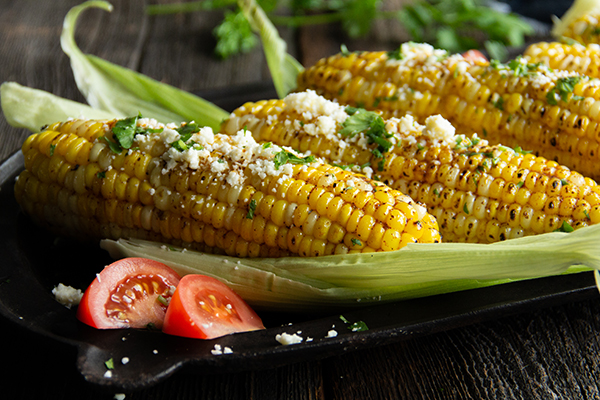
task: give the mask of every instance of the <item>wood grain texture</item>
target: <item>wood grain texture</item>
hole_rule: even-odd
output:
[[[402,341],[393,345],[358,351],[319,361],[295,363],[279,368],[230,374],[201,375],[183,371],[150,388],[127,394],[126,399],[285,399],[302,400],[405,399],[600,399],[600,303],[595,300],[564,305]],[[113,0],[115,11],[111,14],[98,10],[89,10],[82,17],[77,33],[77,41],[82,50],[144,73],[158,80],[192,91],[268,81],[269,75],[261,49],[226,61],[217,61],[212,54],[214,42],[211,33],[220,13],[147,17],[143,12],[144,0]],[[0,81],[14,81],[70,99],[84,101],[73,80],[68,59],[60,50],[59,38],[64,14],[80,0],[0,0]],[[2,351],[10,371],[3,374],[3,397],[14,399],[113,399],[114,392],[85,383],[76,370],[74,349],[40,337],[0,318],[0,330],[4,332]],[[363,41],[348,41],[336,27],[314,27],[297,31],[282,30],[293,54],[307,64],[339,50],[340,43],[349,43],[351,49],[394,48],[402,31],[386,22],[376,27],[372,37]],[[4,159],[19,147],[27,132],[9,127],[2,115],[0,119],[0,159]]]

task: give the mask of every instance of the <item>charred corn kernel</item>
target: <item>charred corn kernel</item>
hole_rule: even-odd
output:
[[[410,112],[421,124],[430,116],[439,114],[451,122],[459,132],[468,135],[475,133],[492,143],[532,150],[535,154],[551,159],[594,179],[600,179],[600,155],[597,147],[588,143],[600,143],[597,126],[600,121],[600,95],[597,82],[582,73],[599,70],[597,60],[587,58],[581,64],[584,68],[576,72],[550,68],[542,62],[529,62],[522,57],[505,64],[466,60],[461,55],[452,55],[425,44],[404,43],[399,52],[363,52],[350,55],[341,54],[322,59],[298,76],[298,91],[311,89],[327,98],[344,104],[378,111],[385,117],[400,117]],[[363,88],[350,96],[345,94],[356,84]],[[351,161],[340,159],[345,163],[363,164],[362,158],[357,157]],[[573,56],[563,63],[580,63]],[[386,89],[385,95],[378,88],[384,82]],[[269,130],[269,125],[262,124],[262,129]],[[440,101],[427,101],[434,96]]]
[[[398,210],[414,205],[413,201],[397,191],[370,179],[275,145],[269,146],[258,143],[244,130],[233,136],[212,133],[211,128],[200,128],[194,124],[164,125],[148,119],[135,118],[113,121],[91,121],[77,120],[52,125],[52,130],[45,130],[28,138],[23,145],[26,168],[15,183],[15,195],[23,210],[39,223],[59,233],[79,238],[118,237],[139,237],[224,254],[243,257],[272,257],[286,255],[316,256],[353,251],[379,251],[384,250],[382,237],[390,227],[372,217],[380,201],[386,201]],[[135,130],[129,150],[122,148],[124,142],[115,135],[124,124]],[[339,187],[353,185],[351,198],[345,200]],[[437,233],[437,221],[429,217],[426,228]],[[391,250],[402,248],[406,242],[396,241],[384,249]],[[439,241],[439,233],[427,236],[428,243]],[[365,245],[355,246],[350,238],[364,241]],[[416,224],[414,213],[403,218]]]
[[[520,150],[500,145],[491,145],[484,139],[457,134],[449,122],[440,117],[428,117],[422,126],[411,116],[383,119],[376,114],[346,108],[308,91],[289,95],[284,99],[245,105],[235,111],[222,127],[223,133],[234,134],[245,125],[257,127],[252,133],[258,142],[268,137],[275,145],[290,145],[293,138],[308,145],[314,141],[313,154],[327,159],[334,165],[343,164],[344,154],[350,150],[359,158],[346,167],[378,179],[382,183],[381,190],[376,184],[373,191],[362,191],[359,182],[337,176],[335,184],[329,184],[327,172],[302,175],[316,184],[309,195],[296,196],[302,190],[299,185],[292,196],[298,203],[293,224],[303,228],[303,233],[322,236],[314,231],[318,223],[307,223],[309,210],[316,205],[318,213],[332,222],[326,237],[333,243],[343,242],[351,251],[363,247],[352,245],[352,238],[359,240],[367,247],[387,248],[400,240],[428,240],[436,234],[429,231],[433,216],[437,218],[444,241],[464,241],[485,243],[544,232],[564,222],[578,226],[594,223],[593,218],[600,218],[600,213],[593,207],[600,203],[600,189],[594,181],[557,163]],[[375,122],[362,130],[349,133],[347,128],[370,118]],[[387,186],[397,189],[427,206],[427,210],[416,203],[406,201],[406,196],[388,191]],[[385,127],[378,136],[373,133],[373,126]],[[358,112],[356,119],[347,112]],[[381,226],[394,231],[382,231]],[[327,186],[333,189],[322,192]]]

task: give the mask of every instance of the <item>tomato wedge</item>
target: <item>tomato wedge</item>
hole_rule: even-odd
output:
[[[77,318],[86,324],[99,329],[128,328],[146,328],[150,323],[160,330],[162,326],[168,303],[180,280],[179,275],[169,267],[159,262],[143,258],[125,258],[106,266],[97,276],[84,293],[77,311]]]
[[[233,333],[264,329],[264,325],[256,313],[230,288],[216,279],[206,276],[193,274],[184,276],[181,280],[172,298],[166,313],[162,331],[168,334],[192,338],[210,339]]]
[[[487,63],[488,61],[481,51],[474,49],[472,49],[467,51],[462,54],[464,58],[468,61],[474,62],[477,63]]]

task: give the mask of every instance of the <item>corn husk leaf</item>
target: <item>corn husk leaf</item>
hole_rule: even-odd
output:
[[[327,256],[314,258],[290,257],[267,259],[241,259],[232,257],[211,255],[141,240],[103,240],[101,246],[115,258],[138,256],[151,258],[169,265],[182,275],[193,273],[205,274],[221,280],[235,290],[252,305],[262,308],[313,311],[325,307],[330,308],[428,296],[527,279],[600,269],[600,248],[597,244],[600,234],[600,224],[568,233],[557,232],[490,244],[466,244],[454,243],[432,244],[410,244],[400,251]]]
[[[59,121],[65,121],[71,118],[100,119],[110,119],[121,116],[105,111],[93,108],[87,105],[59,97],[44,91],[23,86],[15,82],[4,82],[0,87],[0,97],[3,114],[11,126],[28,129],[33,132],[38,132],[42,126]]]
[[[144,116],[150,116],[164,123],[174,122],[193,121],[205,126],[209,126],[216,130],[220,127],[220,122],[230,114],[213,104],[190,93],[157,81],[139,73],[112,63],[95,56],[82,53],[75,41],[74,34],[79,15],[88,8],[96,7],[108,11],[112,11],[112,5],[105,1],[88,1],[71,9],[65,17],[61,39],[61,45],[64,52],[70,57],[72,69],[78,88],[92,107],[104,110],[114,114],[128,116],[136,115],[141,112]]]
[[[280,37],[276,28],[269,19],[265,13],[255,0],[238,0],[238,4],[245,17],[249,22],[254,32],[260,36],[264,52],[277,94],[281,99],[297,86],[296,81],[298,74],[303,70],[303,66],[287,52],[287,46],[284,40]]]

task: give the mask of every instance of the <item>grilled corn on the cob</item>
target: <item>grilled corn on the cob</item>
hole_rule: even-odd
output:
[[[384,120],[375,113],[344,107],[308,91],[289,95],[285,99],[249,103],[237,109],[221,128],[224,132],[232,134],[242,127],[247,127],[258,141],[270,141],[327,158],[330,162],[344,164],[376,177],[390,186],[410,195],[413,199],[427,205],[429,212],[437,218],[444,241],[463,241],[487,243],[528,235],[580,227],[600,222],[600,189],[595,182],[552,161],[503,146],[489,146],[485,140],[456,135],[450,123],[439,116],[427,117],[424,127],[417,123],[411,115]]]
[[[572,72],[552,70],[541,64],[530,64],[522,57],[506,65],[495,63],[471,62],[458,55],[450,55],[425,44],[405,43],[398,52],[366,52],[335,55],[322,60],[298,76],[298,90],[313,89],[330,99],[337,99],[340,103],[380,110],[388,117],[411,113],[422,123],[427,116],[441,114],[455,125],[458,131],[469,135],[475,132],[492,143],[533,150],[536,154],[555,161],[594,179],[600,178],[600,82]]]
[[[600,78],[600,45],[596,44],[590,44],[586,46],[577,43],[569,44],[558,42],[540,42],[531,45],[527,48],[523,55],[527,62],[533,64],[541,62],[553,69],[564,70],[570,71],[593,78]]]
[[[396,250],[411,242],[437,242],[440,238],[435,219],[407,196],[380,183],[275,145],[257,143],[244,129],[231,136],[213,133],[210,128],[201,128],[192,123],[179,126],[158,124],[155,120],[136,118],[108,121],[75,120],[56,124],[28,138],[22,146],[26,168],[16,181],[16,197],[23,210],[45,226],[70,236],[102,238],[136,237],[188,246],[202,250],[244,257],[293,255],[312,256],[363,251]]]
[[[560,19],[555,18],[552,30],[552,34],[556,39],[567,38],[572,39],[584,44],[595,43],[599,43],[600,35],[600,3],[596,0],[575,0],[571,6]]]

